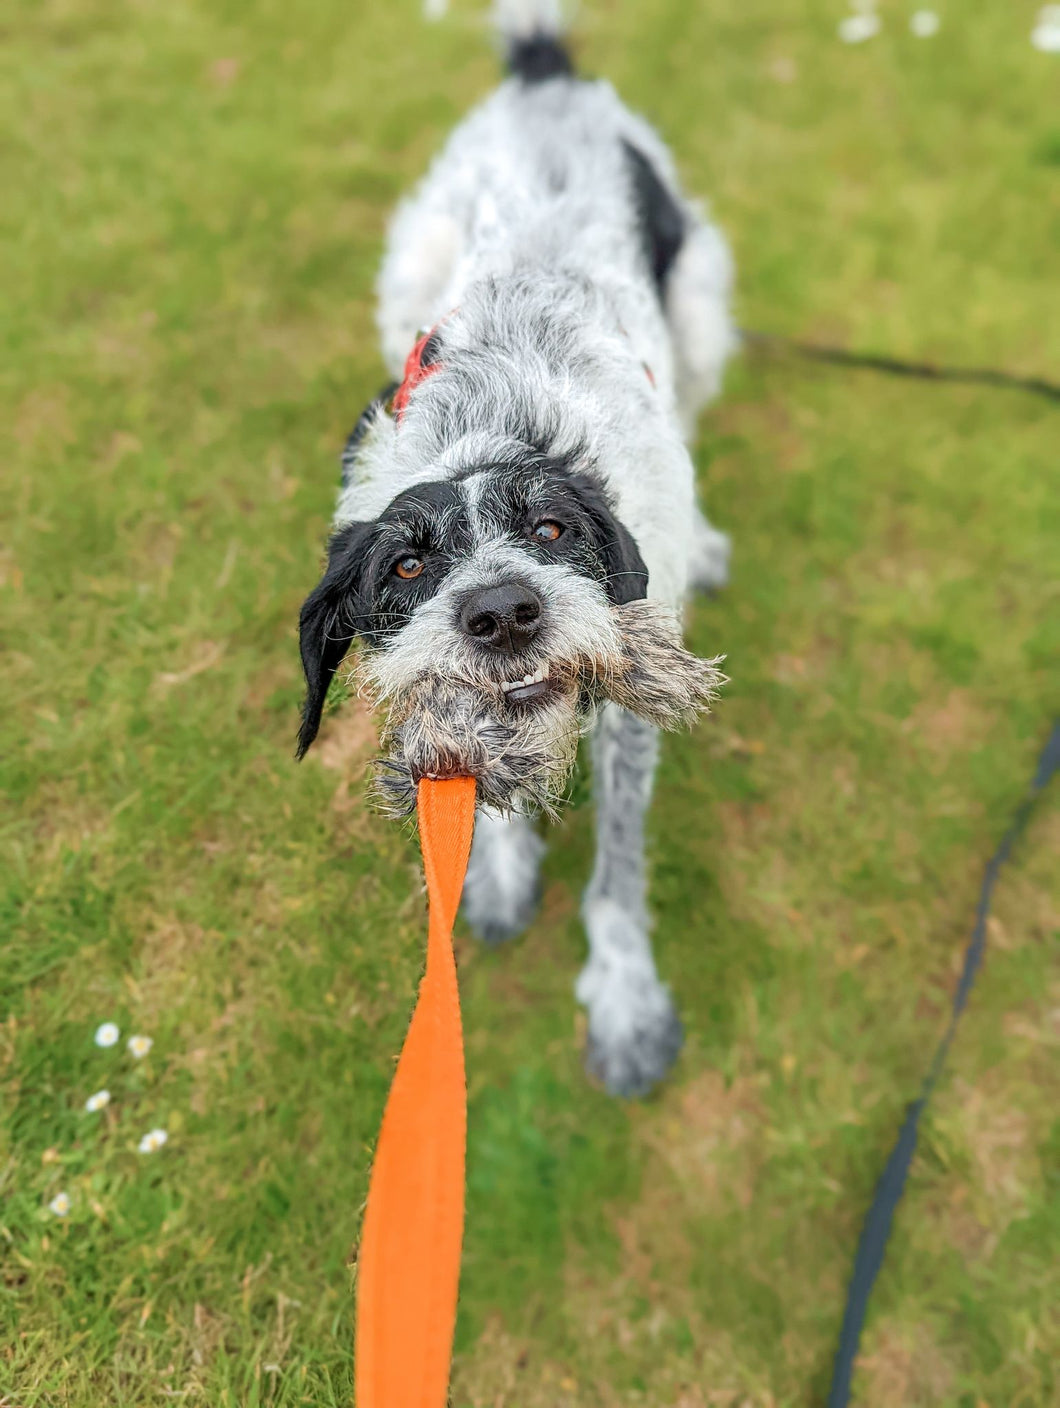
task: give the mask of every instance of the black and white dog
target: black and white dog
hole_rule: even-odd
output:
[[[387,717],[383,789],[396,811],[410,809],[419,776],[473,773],[480,805],[464,898],[467,921],[490,943],[518,934],[534,913],[542,844],[529,815],[555,808],[574,763],[578,739],[591,725],[597,814],[596,863],[583,906],[590,954],[575,989],[589,1016],[588,1067],[616,1094],[643,1093],[666,1072],[681,1044],[681,1025],[655,967],[649,940],[643,825],[657,756],[657,728],[685,721],[707,705],[719,680],[716,661],[697,660],[681,647],[678,619],[689,588],[725,583],[729,542],[697,510],[688,444],[698,408],[716,392],[734,337],[728,309],[732,265],[723,239],[681,192],[669,153],[652,128],[624,107],[609,84],[577,78],[562,37],[557,0],[498,0],[497,15],[511,76],[463,122],[392,224],[379,286],[379,318],[384,354],[396,382],[364,411],[348,442],[326,573],[301,612],[301,652],[308,686],[298,756],[317,734],[329,683],[355,638],[361,639],[356,674]]]

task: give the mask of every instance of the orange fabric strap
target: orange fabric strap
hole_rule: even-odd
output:
[[[445,1408],[456,1313],[464,1213],[466,1114],[466,1089],[462,1031],[452,933],[469,856],[474,819],[475,781],[465,777],[419,782],[418,815],[429,902],[429,922],[426,971],[386,1105],[372,1169],[358,1261],[355,1349],[355,1396],[357,1408]]]

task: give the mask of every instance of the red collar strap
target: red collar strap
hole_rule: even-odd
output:
[[[412,393],[427,377],[442,369],[442,363],[436,360],[441,341],[437,335],[440,324],[423,333],[412,348],[406,360],[403,379],[392,400],[392,410],[398,422],[402,419]]]

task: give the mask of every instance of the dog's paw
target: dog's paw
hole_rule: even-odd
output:
[[[692,590],[707,593],[722,589],[728,584],[731,552],[731,541],[728,535],[713,527],[700,512],[695,523],[691,563],[689,573],[689,585]]]
[[[668,989],[659,980],[650,961],[619,955],[592,958],[580,975],[576,987],[576,996],[588,1008],[589,1026],[585,1062],[589,1074],[600,1081],[611,1094],[628,1098],[646,1095],[670,1070],[683,1044],[683,1030]]]
[[[465,888],[461,912],[475,936],[489,947],[498,946],[519,936],[528,928],[537,911],[541,893],[540,886],[535,884],[533,891],[514,905],[509,895],[495,891],[490,895],[488,885],[477,886],[471,891]]]
[[[492,946],[506,942],[522,933],[532,921],[540,900],[539,864],[545,846],[524,817],[503,818],[488,812],[480,812],[476,821],[475,835],[462,897],[462,913],[474,933],[485,943]]]
[[[611,1031],[595,1032],[591,1020],[585,1055],[585,1067],[590,1076],[599,1080],[610,1094],[627,1099],[646,1096],[670,1071],[683,1045],[683,1029],[669,996],[665,995],[658,1011],[644,1012],[643,1021],[617,1039]]]

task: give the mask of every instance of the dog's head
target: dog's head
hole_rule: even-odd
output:
[[[301,653],[308,688],[297,750],[301,758],[317,734],[329,683],[355,637],[362,639],[360,682],[388,714],[384,736],[391,751],[381,779],[394,811],[410,808],[419,776],[470,773],[478,779],[480,800],[503,809],[552,808],[573,764],[579,735],[600,699],[609,698],[664,725],[687,718],[706,705],[719,679],[714,663],[697,660],[680,647],[676,624],[666,612],[645,600],[648,574],[633,537],[596,479],[530,451],[504,461],[413,486],[393,499],[376,521],[344,524],[331,539],[326,573],[301,610]]]

